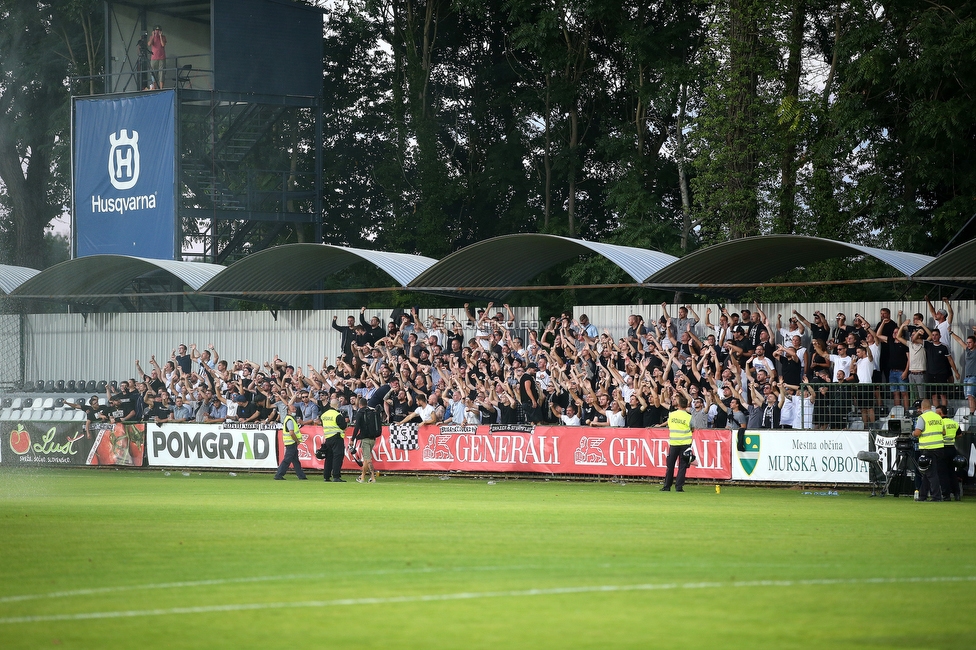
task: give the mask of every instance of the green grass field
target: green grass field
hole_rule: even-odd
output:
[[[973,647],[976,628],[976,501],[922,505],[905,498],[870,499],[861,491],[820,498],[791,490],[690,485],[684,494],[658,492],[658,485],[535,481],[382,477],[376,485],[325,484],[319,480],[274,482],[270,476],[109,471],[0,470],[0,647],[173,648],[251,647],[422,648],[956,648]]]

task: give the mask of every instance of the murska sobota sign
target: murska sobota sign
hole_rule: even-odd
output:
[[[120,254],[161,259],[175,259],[175,91],[165,91],[107,99],[75,99],[73,118],[74,194],[73,209],[77,257],[100,254]]]
[[[857,459],[858,452],[868,450],[868,433],[861,431],[750,430],[745,433],[745,449],[733,451],[732,480],[828,483],[867,483],[869,479],[869,469],[866,463]]]

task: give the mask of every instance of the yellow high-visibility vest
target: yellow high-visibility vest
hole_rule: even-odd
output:
[[[691,425],[691,414],[683,410],[679,409],[670,413],[668,420],[669,435],[669,442],[671,446],[684,445],[691,445],[693,440],[693,433]]]
[[[284,444],[287,446],[297,444],[303,439],[300,431],[300,426],[295,418],[288,414],[284,419],[282,432]],[[289,421],[293,425],[290,431],[288,425]]]
[[[944,446],[954,446],[956,437],[960,424],[953,419],[947,417],[942,419],[942,423],[944,428],[943,441]]]
[[[340,429],[337,423],[337,418],[341,415],[340,412],[330,408],[323,413],[320,417],[322,424],[324,438],[329,438],[337,434],[344,438],[344,430]]]
[[[927,411],[919,415],[925,424],[925,428],[921,432],[918,442],[920,450],[933,449],[941,449],[943,446],[943,436],[944,430],[942,417],[933,411]]]

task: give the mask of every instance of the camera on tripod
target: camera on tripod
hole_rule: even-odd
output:
[[[141,39],[137,42],[138,52],[138,56],[141,58],[146,58],[148,59],[151,55],[151,51],[148,45],[148,32],[142,32]]]

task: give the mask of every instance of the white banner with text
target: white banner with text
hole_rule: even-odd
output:
[[[279,430],[276,425],[229,423],[220,425],[188,423],[161,424],[146,424],[146,450],[149,466],[254,469],[276,468],[278,464],[276,453]]]
[[[861,431],[751,430],[745,433],[744,450],[733,449],[732,480],[766,482],[766,481],[828,483],[869,483],[868,464],[857,459],[858,451],[868,451],[868,432]]]

